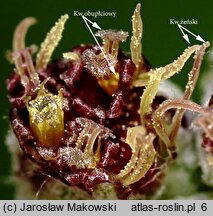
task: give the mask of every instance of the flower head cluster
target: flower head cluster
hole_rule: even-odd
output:
[[[133,33],[130,46],[131,56],[126,56],[119,48],[119,41],[124,42],[128,36],[128,32],[112,30],[102,30],[95,34],[103,39],[103,47],[82,45],[73,49],[69,52],[64,53],[61,59],[51,62],[51,55],[61,39],[65,23],[69,15],[62,16],[47,35],[35,58],[32,57],[33,49],[25,46],[25,36],[29,27],[35,23],[35,19],[30,17],[23,20],[17,27],[14,34],[12,58],[15,68],[11,77],[7,82],[8,93],[11,106],[10,118],[12,128],[25,155],[38,165],[40,174],[53,177],[70,186],[77,186],[91,194],[101,184],[111,184],[119,198],[130,198],[136,194],[143,196],[155,193],[161,184],[164,173],[164,169],[176,156],[176,139],[185,110],[189,110],[201,113],[197,122],[204,131],[212,146],[213,139],[212,135],[213,113],[211,108],[204,108],[189,100],[195,86],[205,50],[209,45],[208,41],[202,44],[189,47],[173,62],[161,68],[152,69],[142,54],[142,22],[140,12],[140,4],[137,4],[132,19]],[[193,69],[189,72],[189,77],[183,98],[168,98],[158,92],[161,82],[180,72],[186,62],[195,52]],[[109,61],[115,68],[115,73],[110,72]]]

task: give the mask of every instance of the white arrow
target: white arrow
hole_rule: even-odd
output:
[[[91,29],[88,24],[86,20],[88,20],[86,17],[82,16],[83,19],[85,23],[92,35],[100,49],[104,56],[104,57],[106,60],[109,66],[110,71],[112,71],[115,75],[115,70],[113,64],[112,66],[108,59],[102,48],[99,43]]]
[[[101,29],[97,23],[95,21],[94,23],[90,20],[87,18],[83,16],[81,16],[85,19],[83,20],[86,20],[92,24],[92,27],[96,28],[100,30],[101,30]]]
[[[183,38],[189,43],[190,43],[187,33],[186,35],[179,24],[178,25],[178,26],[181,31],[183,35]]]
[[[185,34],[181,27],[180,27],[178,23],[178,26],[180,29],[183,35],[183,37],[189,44],[190,42],[187,34]]]
[[[184,34],[183,37],[189,44],[190,42],[187,34]]]
[[[179,24],[178,25],[179,28],[183,34],[184,39],[189,43],[190,43],[188,36],[188,35],[184,33],[183,29],[192,35],[196,38],[196,40],[203,42],[205,42],[201,36],[200,35],[196,35],[184,27]]]
[[[196,40],[203,42],[205,42],[201,36],[199,35],[197,35]]]

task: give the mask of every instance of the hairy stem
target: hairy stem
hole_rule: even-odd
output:
[[[185,91],[183,99],[186,100],[190,99],[191,96],[195,87],[199,75],[200,69],[202,63],[204,52],[205,54],[205,49],[210,45],[209,42],[207,42],[203,44],[197,52],[193,66],[193,67],[188,76],[189,77],[188,80]],[[181,123],[185,111],[184,109],[180,109],[178,110],[177,110],[173,119],[172,130],[171,129],[170,139],[171,145],[174,145],[174,142],[177,136]]]
[[[28,30],[30,26],[36,23],[36,19],[32,17],[28,17],[26,18],[20,22],[18,26],[16,27],[13,38],[13,51],[23,51],[21,50],[25,49],[25,37]]]
[[[152,117],[153,117],[153,121],[152,123],[155,130],[158,135],[163,142],[162,141],[163,148],[166,148],[171,147],[171,141],[170,141],[168,133],[167,133],[163,123],[163,119],[162,118],[167,110],[174,108],[180,109],[189,110],[200,113],[204,113],[208,112],[208,110],[195,103],[188,100],[178,99],[169,99],[165,101],[164,101],[154,113]]]

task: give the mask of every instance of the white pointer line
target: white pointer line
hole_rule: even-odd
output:
[[[101,30],[101,29],[97,23],[95,21],[94,23],[90,20],[87,18],[83,16],[85,20],[86,20],[92,24],[92,27],[96,28],[100,30]]]
[[[189,44],[190,42],[190,41],[187,34],[185,33],[181,27],[182,26],[178,24],[178,26],[183,35],[183,37]]]
[[[205,42],[201,36],[200,35],[196,35],[181,25],[179,23],[178,26],[181,31],[181,32],[185,35],[182,37],[187,37],[188,39],[188,36],[184,36],[187,34],[184,33],[183,29],[192,35],[196,38],[196,40],[203,42]],[[184,39],[188,40],[186,38]]]
[[[182,30],[182,34],[183,32],[182,28],[189,33],[195,37],[197,37],[197,35],[196,35],[184,27],[179,24],[178,24],[181,30]]]
[[[109,66],[110,71],[112,71],[115,75],[115,70],[113,65],[111,65],[107,57],[99,43],[92,31],[86,20],[86,19],[83,15],[82,17],[89,30],[93,37],[100,49],[104,56],[104,57],[106,60]]]
[[[82,15],[83,18],[92,24],[94,23],[87,18],[83,16]]]
[[[179,23],[178,26],[181,31],[183,35],[185,34],[183,30],[182,31],[182,27]]]

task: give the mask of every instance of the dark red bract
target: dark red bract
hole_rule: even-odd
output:
[[[30,128],[29,121],[29,115],[22,97],[24,90],[21,84],[18,76],[14,73],[7,82],[7,86],[9,94],[9,99],[12,106],[10,116],[12,127],[19,140],[21,147],[27,155],[41,167],[43,173],[60,179],[67,184],[72,186],[77,185],[91,192],[95,185],[104,182],[110,182],[116,184],[121,198],[128,198],[125,196],[130,194],[124,191],[129,189],[124,188],[120,191],[120,183],[113,179],[113,175],[118,173],[128,162],[131,156],[131,149],[125,142],[126,132],[128,127],[134,126],[140,124],[140,117],[138,113],[142,88],[130,89],[133,74],[135,67],[131,60],[119,51],[118,61],[118,65],[120,73],[119,86],[117,92],[112,96],[108,95],[100,86],[97,81],[96,77],[83,67],[85,62],[81,61],[70,63],[65,60],[57,60],[48,65],[47,69],[38,72],[41,82],[50,77],[45,86],[49,92],[56,94],[60,88],[63,88],[63,95],[64,99],[63,108],[65,119],[65,136],[63,141],[59,146],[74,146],[82,127],[76,122],[76,118],[83,117],[103,125],[112,130],[112,133],[116,138],[109,137],[101,142],[100,161],[95,170],[85,169],[78,169],[74,166],[70,168],[61,157],[53,161],[44,160],[36,149],[34,143],[37,142]],[[142,190],[143,186],[153,182],[151,180],[156,171],[150,171],[143,180],[136,184],[131,186],[132,190]],[[91,46],[85,46],[83,47],[75,48],[74,51],[78,50],[79,53],[92,48]],[[35,97],[36,92],[32,92],[30,97]],[[76,138],[69,138],[75,134]],[[145,66],[149,69],[148,65]],[[154,170],[157,168],[153,167]]]

